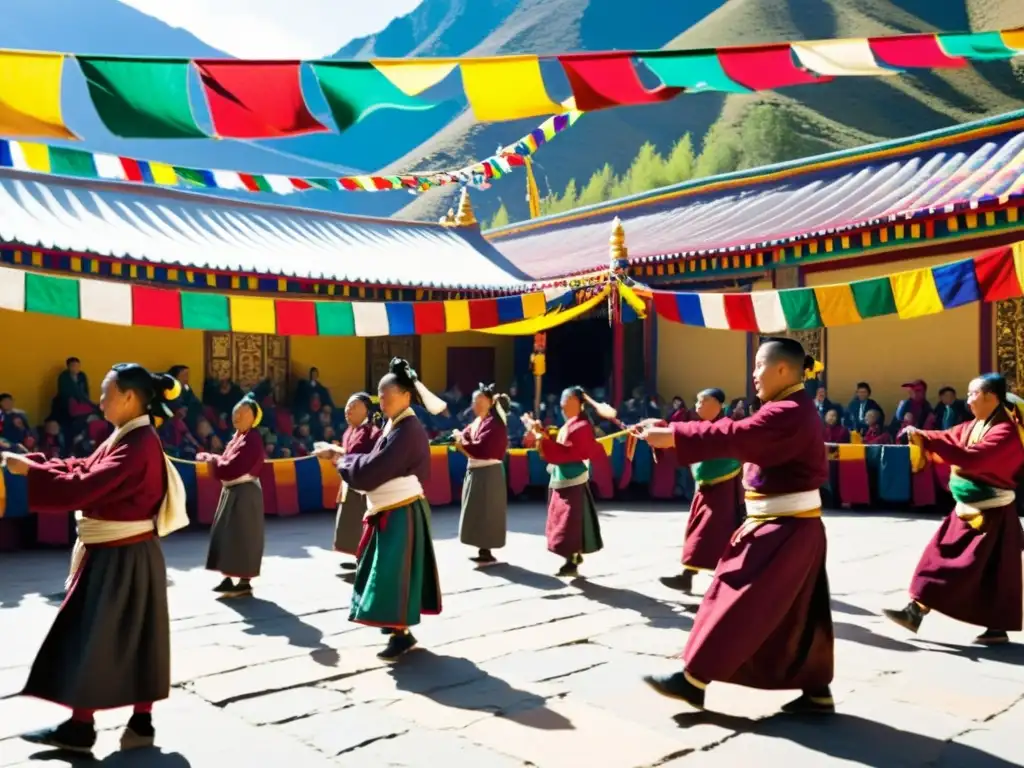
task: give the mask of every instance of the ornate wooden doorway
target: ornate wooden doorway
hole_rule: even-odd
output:
[[[205,332],[205,353],[206,375],[209,379],[229,378],[248,392],[265,379],[270,380],[275,398],[279,404],[288,402],[289,392],[290,354],[288,337],[274,335],[221,332]]]
[[[380,380],[388,371],[388,366],[392,358],[399,357],[408,360],[416,372],[422,376],[420,368],[420,336],[383,336],[366,338],[366,386],[368,392],[375,393]]]
[[[996,370],[1006,377],[1009,390],[1019,395],[1024,387],[1024,369],[1022,369],[1021,361],[1024,354],[1024,299],[1010,299],[996,302],[995,309]]]

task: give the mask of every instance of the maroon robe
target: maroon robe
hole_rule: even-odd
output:
[[[742,489],[740,475],[711,484],[697,484],[693,498],[687,523],[682,554],[682,566],[692,570],[715,570],[721,557],[729,546],[732,535],[741,521],[739,517]],[[716,421],[725,417],[721,414]]]
[[[850,435],[849,430],[840,424],[830,425],[824,425],[824,437],[826,443],[839,444],[850,443]]]
[[[380,431],[371,421],[367,420],[363,424],[347,427],[343,434],[341,443],[346,455],[366,454],[371,452],[380,435]],[[339,488],[336,504],[341,504],[343,489]]]
[[[421,422],[414,416],[406,416],[396,423],[388,434],[381,433],[373,447],[368,453],[346,454],[339,460],[337,466],[343,480],[353,489],[365,491],[374,490],[388,481],[402,476],[415,475],[425,487],[430,475],[430,452],[429,439]]]
[[[508,432],[506,424],[494,413],[490,413],[483,418],[474,432],[472,425],[468,426],[462,430],[462,440],[459,444],[468,457],[484,460],[503,460],[508,450]]]
[[[462,507],[459,524],[459,542],[483,551],[502,548],[506,545],[507,531],[507,503],[508,491],[503,463],[481,466],[468,466],[462,489]],[[477,423],[475,430],[472,424],[461,432],[462,440],[456,444],[471,459],[503,462],[508,448],[508,431],[505,423],[493,410]]]
[[[566,558],[598,551],[603,547],[596,510],[589,482],[562,488],[550,488],[546,525],[546,538],[549,551]],[[581,415],[566,420],[564,442],[560,439],[556,441],[545,435],[538,442],[538,449],[542,458],[551,465],[571,465],[587,461],[595,450],[600,450],[591,423]]]
[[[227,578],[251,579],[260,575],[265,542],[265,513],[262,489],[258,483],[242,482],[222,489],[211,530],[206,569],[222,573]],[[223,483],[229,483],[248,475],[258,480],[266,459],[261,435],[255,428],[244,432],[236,431],[220,455],[198,454],[199,461],[214,459],[210,464],[212,475]]]
[[[892,444],[893,442],[891,435],[880,427],[878,425],[865,429],[863,436],[863,440],[864,444],[873,445]]]
[[[764,689],[820,690],[832,682],[834,638],[828,584],[825,570],[826,536],[820,517],[781,517],[763,522],[742,535],[735,535],[721,558],[697,614],[683,656],[687,672],[702,682],[720,681]],[[829,478],[822,423],[810,395],[802,387],[784,397],[764,404],[752,417],[738,421],[673,423],[679,463],[686,464],[731,457],[744,462],[743,484],[748,494],[775,495],[819,490]]]
[[[222,454],[215,457],[216,461],[211,464],[211,471],[216,479],[223,482],[229,482],[249,474],[255,478],[259,477],[266,458],[261,435],[256,429],[251,429],[246,432],[236,432],[228,442]]]
[[[108,709],[168,698],[170,685],[170,630],[167,598],[166,565],[154,531],[104,544],[87,544],[83,563],[74,576],[66,596],[33,665],[23,693],[77,709]],[[102,445],[87,459],[55,459],[33,465],[27,474],[28,502],[33,512],[64,514],[79,508],[87,518],[114,521],[153,521],[167,492],[166,466],[159,436],[151,426],[143,426],[126,433],[115,446]]]
[[[911,598],[930,608],[960,621],[994,630],[1021,631],[1024,599],[1022,580],[1022,552],[1024,539],[1015,501],[1005,506],[982,511],[983,523],[979,531],[952,512],[944,521],[924,551],[915,571],[910,590]],[[1024,465],[1024,450],[1016,423],[1000,411],[977,443],[967,445],[976,420],[959,424],[946,431],[919,431],[923,448],[958,468],[960,476],[997,488],[1016,489],[1016,479]]]

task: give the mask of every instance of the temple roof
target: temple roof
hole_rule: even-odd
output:
[[[262,275],[399,286],[468,289],[518,289],[530,279],[484,239],[477,227],[444,227],[439,224],[368,218],[255,202],[241,202],[200,194],[127,184],[62,178],[4,169],[0,171],[0,243],[131,260],[149,264],[253,273]]]
[[[924,214],[1024,193],[1024,114],[1024,110],[962,126],[792,162],[688,182],[621,199],[495,229],[484,234],[508,260],[535,279],[579,273],[609,265],[608,237],[614,217],[623,220],[631,264],[642,264],[763,248],[907,216]]]

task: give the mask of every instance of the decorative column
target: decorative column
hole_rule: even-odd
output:
[[[612,326],[613,360],[611,403],[613,408],[618,408],[624,399],[624,368],[625,356],[624,352],[625,338],[624,329],[621,319],[621,309],[617,286],[619,279],[624,277],[628,268],[628,250],[625,244],[625,232],[620,220],[617,216],[613,223],[613,229],[609,240],[610,254],[610,268],[609,279],[611,283],[609,318]]]

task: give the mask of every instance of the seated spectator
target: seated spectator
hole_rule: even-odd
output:
[[[564,419],[559,402],[559,398],[557,394],[553,393],[549,393],[544,399],[541,405],[542,409],[542,421],[545,427],[556,427],[560,428],[564,423]]]
[[[81,428],[88,416],[97,412],[98,408],[90,399],[89,386],[87,376],[81,369],[81,361],[76,357],[69,357],[66,361],[66,369],[58,376],[57,387],[58,393],[55,399],[56,415],[67,433],[73,437]]]
[[[838,408],[833,407],[826,412],[824,417],[825,429],[825,442],[829,443],[842,444],[850,442],[850,434],[848,429],[842,425]]]
[[[181,406],[174,411],[172,417],[164,421],[159,430],[162,441],[168,454],[177,458],[194,461],[201,448],[199,441],[191,433],[186,422],[187,407]]]
[[[32,431],[29,427],[25,416],[19,412],[12,411],[4,414],[2,425],[2,434],[0,434],[0,447],[8,451],[25,454],[31,452],[37,441]]]
[[[733,420],[741,420],[747,417],[747,406],[745,400],[741,398],[738,398],[731,401],[728,411],[728,417]]]
[[[957,394],[954,388],[947,386],[939,390],[939,396],[940,402],[934,410],[934,428],[945,430],[949,429],[972,418],[964,401],[957,398]]]
[[[15,407],[15,403],[13,395],[9,393],[0,393],[0,431],[2,433],[3,425],[8,418],[15,416],[21,416],[27,423],[28,419],[27,414],[23,411]]]
[[[816,389],[814,395],[814,401],[820,417],[824,420],[826,415],[829,411],[834,409],[838,411],[839,407],[827,398],[827,391],[824,386],[820,385]]]
[[[869,410],[865,416],[867,426],[862,434],[864,443],[867,444],[892,444],[892,438],[888,431],[883,429],[881,420],[882,416],[880,412],[876,410]]]
[[[308,421],[302,421],[296,428],[292,443],[292,453],[296,456],[305,456],[312,453],[314,440],[311,434],[310,425]]]
[[[327,430],[333,431],[332,415],[329,411],[321,410],[319,413],[315,422],[313,422],[314,427],[311,431],[315,440],[327,441],[324,436]]]
[[[171,367],[167,373],[179,381],[181,385],[181,395],[174,401],[168,404],[172,411],[176,411],[182,407],[186,409],[185,422],[193,433],[203,413],[203,404],[190,386],[190,370],[187,366],[178,364]]]
[[[56,420],[51,418],[46,420],[43,426],[43,432],[40,438],[38,450],[48,459],[61,458],[66,457],[65,446],[65,441],[59,424]]]
[[[320,374],[318,368],[311,367],[308,374],[308,378],[298,382],[294,399],[293,406],[297,412],[316,412],[320,407],[312,408],[311,401],[315,395],[321,404],[334,405],[330,392],[320,381]]]
[[[919,379],[902,385],[909,390],[910,397],[901,401],[897,407],[895,418],[897,429],[903,424],[904,416],[908,411],[914,415],[914,426],[923,429],[933,428],[934,418],[933,408],[927,399],[927,383],[923,380]]]
[[[904,414],[904,418],[896,438],[896,443],[903,445],[910,445],[910,429],[915,427],[915,422],[914,414],[908,411]]]
[[[322,431],[322,441],[327,443],[338,444],[337,433],[332,425],[326,425]]]
[[[867,427],[866,416],[868,411],[874,410],[881,414],[881,422],[884,423],[884,412],[877,402],[871,398],[872,391],[870,385],[866,382],[857,382],[855,396],[850,402],[846,409],[844,422],[849,430],[861,432]]]
[[[691,420],[691,414],[685,405],[683,398],[677,394],[672,399],[668,422],[685,422]]]
[[[207,417],[216,428],[220,429],[221,422],[225,423],[230,430],[230,416],[234,407],[244,396],[244,391],[227,377],[223,377],[216,381],[209,380],[204,387],[202,399]]]

